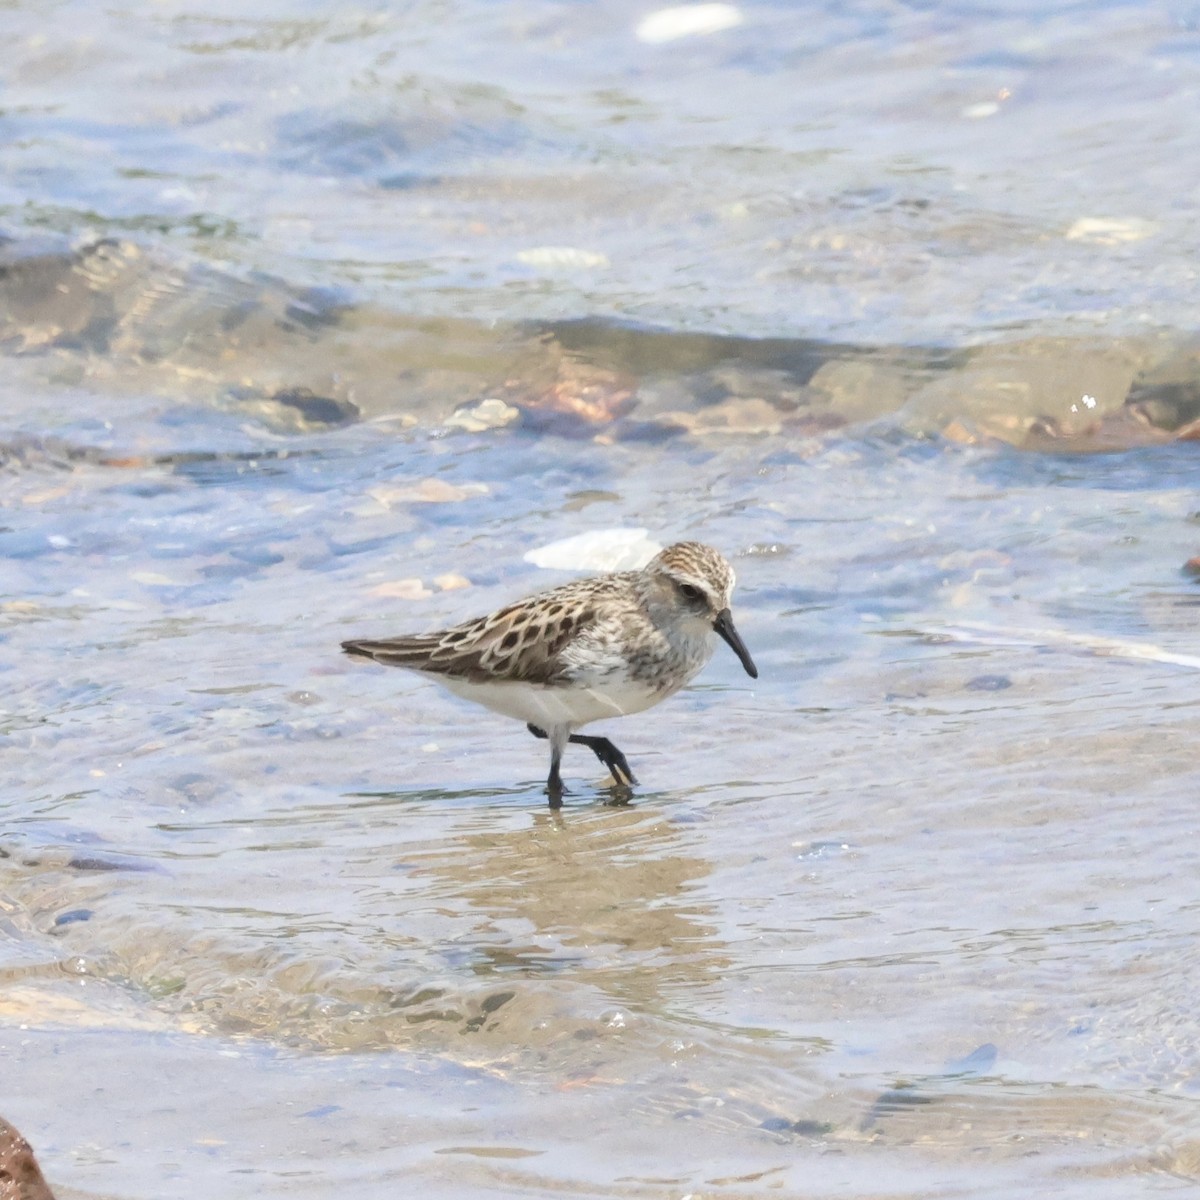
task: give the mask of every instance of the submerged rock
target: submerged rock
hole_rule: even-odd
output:
[[[898,367],[862,359],[833,359],[819,367],[808,382],[815,403],[823,403],[825,408],[850,423],[876,420],[901,409],[914,384]]]
[[[1048,431],[1057,436],[1080,435],[1123,407],[1134,378],[1147,362],[1147,351],[1133,342],[1095,343],[1067,338],[1037,338],[1017,343],[1004,343],[978,349],[960,369],[944,372],[913,395],[904,408],[903,425],[912,433],[927,434],[958,428],[974,430],[978,435],[1020,445],[1032,431]]]
[[[463,429],[468,432],[477,433],[506,427],[520,419],[520,410],[495,397],[489,397],[477,402],[460,407],[446,420],[446,426]]]

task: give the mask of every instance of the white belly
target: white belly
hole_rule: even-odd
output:
[[[546,731],[566,727],[571,731],[596,720],[626,715],[644,710],[664,698],[663,693],[629,681],[609,682],[593,687],[554,687],[518,682],[503,681],[479,683],[429,674],[454,694],[496,712],[536,726]]]

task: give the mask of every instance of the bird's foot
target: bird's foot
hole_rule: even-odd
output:
[[[592,749],[598,759],[611,773],[616,784],[627,788],[636,785],[637,781],[624,755],[609,739],[600,737],[584,737],[576,735]]]

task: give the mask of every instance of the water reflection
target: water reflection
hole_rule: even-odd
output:
[[[674,989],[700,985],[730,965],[708,907],[690,893],[712,868],[692,844],[687,828],[671,821],[651,797],[640,807],[600,807],[535,813],[527,830],[469,835],[453,853],[440,852],[417,858],[413,872],[434,897],[461,899],[479,916],[479,927],[466,950],[465,964],[477,975],[535,978],[571,964],[573,977],[612,1002],[641,1012],[657,1012]]]

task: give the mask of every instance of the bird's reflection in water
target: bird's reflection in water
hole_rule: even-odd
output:
[[[626,789],[604,795],[600,803],[531,811],[529,823],[518,829],[489,828],[471,831],[417,855],[407,854],[408,878],[425,892],[428,901],[447,903],[471,928],[456,930],[453,936],[456,962],[477,974],[566,978],[598,990],[612,1002],[635,1007],[660,1007],[675,988],[705,983],[730,965],[727,949],[717,935],[711,906],[697,897],[698,885],[712,870],[710,862],[697,852],[698,840],[689,826],[672,819],[660,796],[642,796],[635,805]]]

